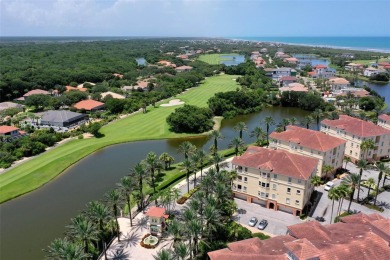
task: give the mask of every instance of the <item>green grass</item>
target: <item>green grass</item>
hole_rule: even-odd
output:
[[[177,134],[170,131],[166,119],[178,106],[172,107],[148,107],[147,114],[139,113],[117,121],[103,127],[100,132],[105,136],[101,138],[81,139],[75,139],[57,147],[34,158],[0,175],[0,203],[11,199],[38,188],[57,176],[67,168],[84,157],[106,146],[119,143],[134,141],[172,138],[190,136],[189,134]],[[238,85],[233,79],[238,76],[226,75],[221,75],[208,78],[201,86],[191,89],[186,92],[175,97],[184,101],[188,104],[204,107],[207,106],[207,100],[217,92],[232,91],[236,89]],[[167,101],[158,103],[166,103]]]
[[[221,64],[221,61],[226,60],[230,60],[225,58],[226,59],[221,58],[221,56],[228,55],[239,55],[235,53],[230,53],[228,54],[204,54],[199,56],[198,60],[199,60],[212,65],[216,65]]]
[[[351,62],[365,65],[369,65],[371,63],[376,63],[376,62],[375,58],[374,60],[354,60]],[[390,62],[390,58],[381,58],[377,61],[380,62]]]

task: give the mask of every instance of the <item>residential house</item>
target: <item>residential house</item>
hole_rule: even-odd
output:
[[[288,55],[281,51],[277,51],[279,52],[276,52],[274,58],[285,59],[285,58],[289,58],[292,57]]]
[[[168,67],[176,68],[176,64],[173,63],[169,61],[165,60],[162,60],[158,62],[158,64],[163,66]]]
[[[332,224],[322,225],[316,221],[310,221],[294,225],[288,226],[286,235],[280,235],[264,240],[257,238],[252,238],[230,243],[223,249],[212,251],[208,253],[210,260],[233,260],[237,259],[244,260],[253,260],[257,259],[268,260],[325,260],[358,259],[365,260],[369,259],[384,260],[390,259],[390,250],[389,246],[390,240],[390,220],[378,214],[372,214],[368,215],[361,213],[340,218],[341,222]]]
[[[390,62],[378,62],[377,67],[378,65],[378,69],[389,71],[390,69]]]
[[[9,109],[16,109],[20,111],[23,111],[23,105],[17,103],[11,102],[1,102],[0,105],[0,111],[6,110]]]
[[[83,100],[73,105],[76,109],[81,110],[89,111],[91,112],[101,110],[104,108],[104,103],[90,99],[86,100]]]
[[[351,94],[354,97],[358,99],[364,97],[370,96],[370,93],[364,89],[360,88],[344,88],[346,89],[341,89],[339,92],[335,93],[335,96],[347,96]]]
[[[363,73],[364,76],[369,77],[376,75],[380,73],[386,73],[386,70],[374,68],[375,67],[369,67],[365,69]]]
[[[319,160],[317,171],[317,176],[324,177],[326,173],[322,171],[323,166],[327,165],[332,167],[335,170],[342,167],[346,144],[345,140],[325,134],[321,132],[308,129],[296,126],[288,125],[285,131],[279,133],[275,132],[271,133],[270,138],[270,148],[282,149],[292,153],[311,157]]]
[[[283,61],[287,63],[293,64],[297,64],[298,63],[298,59],[294,57],[290,57],[288,58],[284,58],[284,60]]]
[[[0,125],[0,140],[5,141],[13,140],[14,139],[24,136],[26,133],[18,128],[13,126],[2,125],[1,127]]]
[[[45,90],[39,89],[35,89],[30,91],[29,91],[22,96],[22,97],[16,99],[14,100],[21,101],[25,101],[29,97],[33,95],[43,94],[44,95],[50,95],[50,92],[49,92]]]
[[[263,54],[268,52],[267,48],[263,48],[259,51],[262,53],[263,53]]]
[[[328,68],[327,66],[320,64],[313,67],[313,73],[309,73],[309,75],[313,78],[323,78],[328,79],[336,76],[336,70],[332,68]]]
[[[174,69],[178,72],[185,72],[190,71],[194,68],[190,66],[186,66],[184,65],[182,66],[177,67]]]
[[[299,92],[308,92],[308,89],[303,84],[297,83],[291,83],[286,86],[282,87],[279,88],[280,93],[282,93],[286,91]]]
[[[160,237],[162,236],[164,231],[166,228],[166,219],[168,219],[169,215],[165,214],[165,208],[158,207],[154,206],[152,206],[146,213],[145,215],[148,216],[148,220],[147,225],[149,228],[151,236],[152,235]]]
[[[44,112],[40,120],[39,120],[41,125],[49,126],[64,127],[69,127],[78,125],[83,123],[87,121],[88,120],[88,116],[84,114],[74,112],[65,110],[50,110]]]
[[[354,161],[365,159],[370,161],[374,160],[378,160],[384,157],[388,157],[390,154],[390,130],[386,129],[371,122],[355,118],[345,115],[340,115],[338,119],[334,120],[326,119],[321,122],[321,132],[346,140],[347,142],[344,155],[349,157]],[[365,151],[361,149],[361,143],[366,140],[372,140],[376,148]]]
[[[188,54],[186,55],[182,55],[176,56],[179,58],[184,60],[188,60],[189,58]]]
[[[113,73],[114,76],[119,78],[121,79],[125,76],[123,74],[115,73]]]
[[[328,81],[329,85],[330,85],[332,90],[335,91],[340,91],[341,89],[345,89],[349,87],[350,87],[350,82],[347,80],[343,78],[337,77],[333,77],[335,78],[330,78]]]
[[[284,76],[280,78],[279,77],[279,81],[282,86],[286,86],[292,83],[293,83],[297,82],[297,78],[296,77],[288,76]]]
[[[285,76],[296,76],[296,71],[290,68],[286,67],[281,67],[283,68],[268,68],[264,69],[266,73],[266,75],[272,77],[272,79],[277,80]]]
[[[382,127],[390,130],[390,115],[384,114],[383,114],[378,117],[378,125]]]
[[[267,63],[266,62],[262,57],[257,57],[257,58],[253,60],[256,65],[256,68],[264,68]]]
[[[270,209],[285,211],[294,215],[300,215],[303,209],[309,200],[314,187],[309,180],[317,174],[318,159],[291,153],[280,149],[278,150],[260,147],[250,146],[244,154],[233,159],[232,164],[233,168],[237,170],[238,176],[233,183],[232,189],[235,197],[246,200],[249,202],[258,204]]]
[[[345,70],[350,71],[355,71],[362,72],[364,70],[364,66],[363,64],[355,63],[350,63],[345,66]]]
[[[108,91],[109,92],[104,92],[100,94],[103,99],[107,96],[110,96],[115,99],[125,99],[125,96],[119,94],[114,92]]]
[[[86,88],[82,87],[78,88],[80,87],[65,86],[66,90],[65,92],[76,91],[86,92],[89,90]]]

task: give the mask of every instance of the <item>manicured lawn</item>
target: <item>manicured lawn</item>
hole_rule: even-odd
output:
[[[166,121],[167,116],[175,110],[178,106],[149,108],[147,114],[139,113],[117,121],[110,124],[102,128],[101,132],[105,136],[98,139],[94,138],[88,139],[75,139],[49,151],[0,175],[0,203],[21,195],[37,188],[48,182],[62,172],[68,167],[84,157],[99,149],[109,145],[125,142],[143,140],[160,139],[190,136],[187,134],[177,134],[169,131],[169,127]],[[238,76],[226,75],[207,78],[203,84],[175,97],[184,101],[188,104],[207,107],[207,100],[217,92],[230,91],[235,90],[238,86],[234,79]],[[166,103],[166,101],[159,103]]]
[[[220,64],[222,60],[225,60],[220,56],[227,55],[238,55],[235,53],[231,53],[229,54],[208,54],[200,55],[198,59],[199,60],[207,63],[212,65],[216,65]]]
[[[376,63],[376,60],[354,60],[351,62],[356,63],[357,63],[365,65],[369,65],[371,63]],[[390,58],[381,58],[377,61],[382,62],[390,62]]]

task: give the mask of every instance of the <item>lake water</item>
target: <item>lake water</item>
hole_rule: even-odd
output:
[[[221,64],[225,64],[227,66],[234,66],[239,64],[245,62],[245,57],[244,55],[240,55],[236,54],[238,55],[222,55],[220,56],[221,60]]]
[[[47,247],[54,238],[63,237],[65,226],[69,224],[70,218],[74,217],[85,208],[87,202],[103,198],[104,193],[114,188],[116,183],[137,163],[144,158],[149,151],[153,151],[159,154],[167,152],[173,155],[177,162],[182,160],[183,156],[177,153],[177,148],[183,141],[187,140],[207,151],[213,141],[206,137],[189,138],[135,142],[116,145],[108,147],[92,154],[68,169],[54,180],[35,191],[0,205],[0,241],[0,259],[10,260],[15,259],[41,259],[45,256],[42,249]],[[219,141],[219,149],[225,149],[233,138],[239,134],[231,128],[240,121],[245,121],[250,130],[260,125],[265,117],[272,116],[277,123],[284,118],[296,117],[298,121],[309,113],[295,108],[288,108],[270,107],[258,113],[235,117],[237,118],[222,121],[221,131],[226,139]],[[254,138],[249,137],[249,132],[245,132],[243,138],[246,143],[255,142]]]
[[[295,54],[292,56],[300,60],[306,61],[310,61],[312,67],[316,66],[317,65],[323,65],[328,66],[330,64],[329,60],[325,59],[320,59],[322,58],[315,56],[317,55],[311,55],[299,54]]]
[[[135,59],[137,63],[137,65],[141,66],[145,66],[147,63],[147,61],[143,58],[137,58]]]
[[[367,86],[374,90],[380,95],[385,98],[385,102],[387,103],[387,107],[386,111],[389,112],[390,110],[390,82],[384,83],[382,84],[378,83],[374,83],[358,80],[357,82],[357,86]]]

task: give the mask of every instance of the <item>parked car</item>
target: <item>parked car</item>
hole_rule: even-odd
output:
[[[259,220],[255,217],[252,217],[249,222],[248,225],[252,227],[254,227],[258,221]]]
[[[262,220],[261,220],[258,226],[258,229],[263,230],[265,229],[268,224],[268,221],[264,219]]]
[[[320,222],[325,222],[325,219],[322,217],[317,216],[315,219]]]
[[[325,185],[325,189],[324,187],[325,191],[329,191],[334,185],[335,184],[331,181],[328,181]]]

